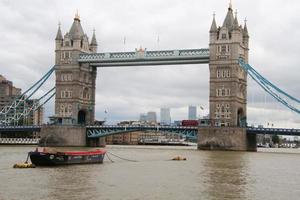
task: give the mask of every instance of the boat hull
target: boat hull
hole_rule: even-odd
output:
[[[102,163],[105,155],[105,152],[103,152],[95,154],[74,154],[54,153],[35,152],[37,151],[33,152],[29,152],[29,156],[31,160],[32,163],[37,166],[51,166],[62,165],[81,164],[85,164]]]

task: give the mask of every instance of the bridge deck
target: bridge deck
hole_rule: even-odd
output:
[[[145,130],[157,131],[173,133],[182,135],[187,137],[191,137],[193,138],[197,136],[198,132],[198,127],[194,127],[174,126],[87,126],[87,136],[90,137],[103,137],[108,135],[121,134],[134,131],[147,131]],[[300,129],[296,129],[276,128],[263,128],[247,127],[247,133],[254,134],[262,134],[279,135],[296,136],[300,136]],[[220,129],[223,127],[219,127]]]
[[[92,133],[95,129],[99,133],[106,133],[103,135],[119,134],[127,132],[136,131],[142,131],[147,130],[156,131],[171,132],[191,136],[195,136],[198,130],[198,127],[171,126],[120,126],[114,125],[112,126],[86,126],[87,133]],[[247,127],[247,133],[254,134],[264,134],[279,135],[296,136],[300,136],[300,129],[275,128],[263,128]],[[0,132],[26,132],[30,131],[35,132],[39,132],[42,126],[0,126]],[[100,134],[101,135],[91,135],[91,137],[95,137],[104,136]]]
[[[152,51],[142,50],[143,49],[132,52],[114,52],[102,53],[84,54],[80,54],[78,62],[83,63],[90,63],[90,65],[100,67],[107,67],[126,66],[149,65],[167,65],[186,64],[190,64],[209,63],[209,49],[194,49],[172,50]]]

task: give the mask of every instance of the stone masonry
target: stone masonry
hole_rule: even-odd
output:
[[[69,31],[63,36],[60,27],[59,27],[55,41],[56,41],[55,59],[56,67],[55,66],[56,81],[55,116],[60,124],[91,124],[94,122],[95,106],[95,92],[96,68],[92,67],[87,64],[80,65],[78,62],[79,54],[84,53],[97,53],[97,43],[94,31],[90,44],[88,37],[83,31],[78,14],[76,14],[72,25]]]
[[[249,40],[249,36],[246,21],[244,27],[239,24],[236,12],[234,17],[231,2],[226,17],[221,27],[216,26],[215,15],[210,29],[210,42],[209,46],[210,52],[210,58],[209,69],[210,71],[209,106],[211,122],[211,127],[199,128],[198,147],[200,149],[236,150],[254,150],[251,143],[250,147],[247,141],[246,124],[247,84],[247,74],[239,65],[238,59],[242,58],[246,63],[248,62]],[[251,139],[252,143],[255,139]]]

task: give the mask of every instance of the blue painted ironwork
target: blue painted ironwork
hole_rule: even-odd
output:
[[[141,49],[134,52],[126,52],[104,53],[90,53],[80,54],[78,62],[83,63],[88,63],[93,66],[102,67],[130,66],[143,65],[167,65],[186,64],[190,64],[209,63],[209,49],[195,49],[173,50],[153,51],[149,51]]]
[[[55,65],[39,80],[35,83],[27,90],[19,96],[13,101],[11,105],[7,106],[4,107],[0,113],[0,124],[10,125],[10,124],[14,123],[15,126],[21,118],[28,116],[34,111],[38,110],[41,106],[48,102],[55,94],[55,87],[54,87],[41,97],[35,102],[30,106],[25,108],[25,106],[28,102],[29,98],[33,96],[49,78],[53,73],[55,69]],[[17,112],[17,110],[21,105],[24,108],[22,112]],[[47,99],[45,98],[50,95]],[[44,102],[39,102],[42,101]]]
[[[129,133],[127,132],[146,131],[152,131],[166,133],[171,133],[183,136],[191,140],[196,140],[197,138],[198,127],[193,127],[173,126],[87,126],[87,137],[90,138],[94,138],[103,137],[111,135]]]
[[[159,132],[172,133],[184,136],[190,139],[197,139],[198,127],[194,127],[172,126],[87,126],[86,128],[87,138],[96,138],[108,136],[112,135],[121,134],[138,131],[155,131]],[[296,136],[300,136],[300,129],[275,128],[268,128],[246,127],[247,133],[254,134],[264,134],[277,135]],[[40,132],[42,126],[0,126],[0,132],[12,132],[10,133],[19,132]]]
[[[251,127],[247,127],[247,133],[254,134],[263,134],[278,135],[295,136],[300,136],[300,129],[295,129],[277,128],[261,128]]]
[[[20,132],[40,132],[41,130],[41,126],[38,126],[35,125],[31,126],[0,126],[0,132],[13,132],[11,133]]]
[[[244,70],[249,74],[252,79],[256,82],[268,93],[275,99],[283,105],[293,111],[299,114],[300,114],[300,109],[296,107],[300,107],[300,100],[292,96],[280,89],[265,78],[261,75],[253,68],[248,64],[244,63],[243,59],[241,57],[239,60],[239,63]],[[289,101],[292,101],[296,106],[291,104]]]
[[[171,126],[87,126],[86,129],[88,138],[96,138],[108,136],[118,134],[123,134],[131,132],[140,131],[154,131],[159,132],[172,133],[180,135],[185,137],[189,139],[195,140],[197,139],[198,131],[198,127]],[[260,134],[281,135],[296,136],[300,136],[300,129],[273,128],[264,128],[246,127],[247,133],[254,134]]]

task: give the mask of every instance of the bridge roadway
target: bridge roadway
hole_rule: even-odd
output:
[[[149,51],[142,49],[131,52],[124,52],[92,53],[80,54],[78,61],[80,63],[89,63],[90,66],[103,67],[133,66],[158,65],[167,65],[190,64],[209,64],[209,49],[204,48],[202,49],[193,49],[171,50],[153,51]]]
[[[157,131],[169,133],[179,134],[188,138],[193,139],[197,137],[198,131],[198,127],[173,126],[143,126],[137,125],[133,126],[127,126],[110,125],[106,126],[86,126],[87,138],[103,137],[111,135],[126,133],[136,131]],[[296,136],[300,136],[300,129],[275,128],[265,128],[247,127],[247,133],[254,134],[266,134],[275,135]],[[41,131],[42,126],[0,126],[0,133],[3,132],[37,132]]]
[[[0,126],[0,133],[3,132],[40,132],[42,126],[38,126],[34,125],[32,126]]]
[[[197,137],[198,131],[198,127],[173,126],[87,126],[87,137],[91,138],[98,137],[102,137],[110,135],[118,134],[123,133],[135,131],[148,131],[146,130],[165,132],[179,134],[187,137],[193,139]],[[277,135],[296,136],[300,136],[300,129],[296,129],[276,128],[263,128],[247,127],[247,133],[254,134],[264,134]]]

